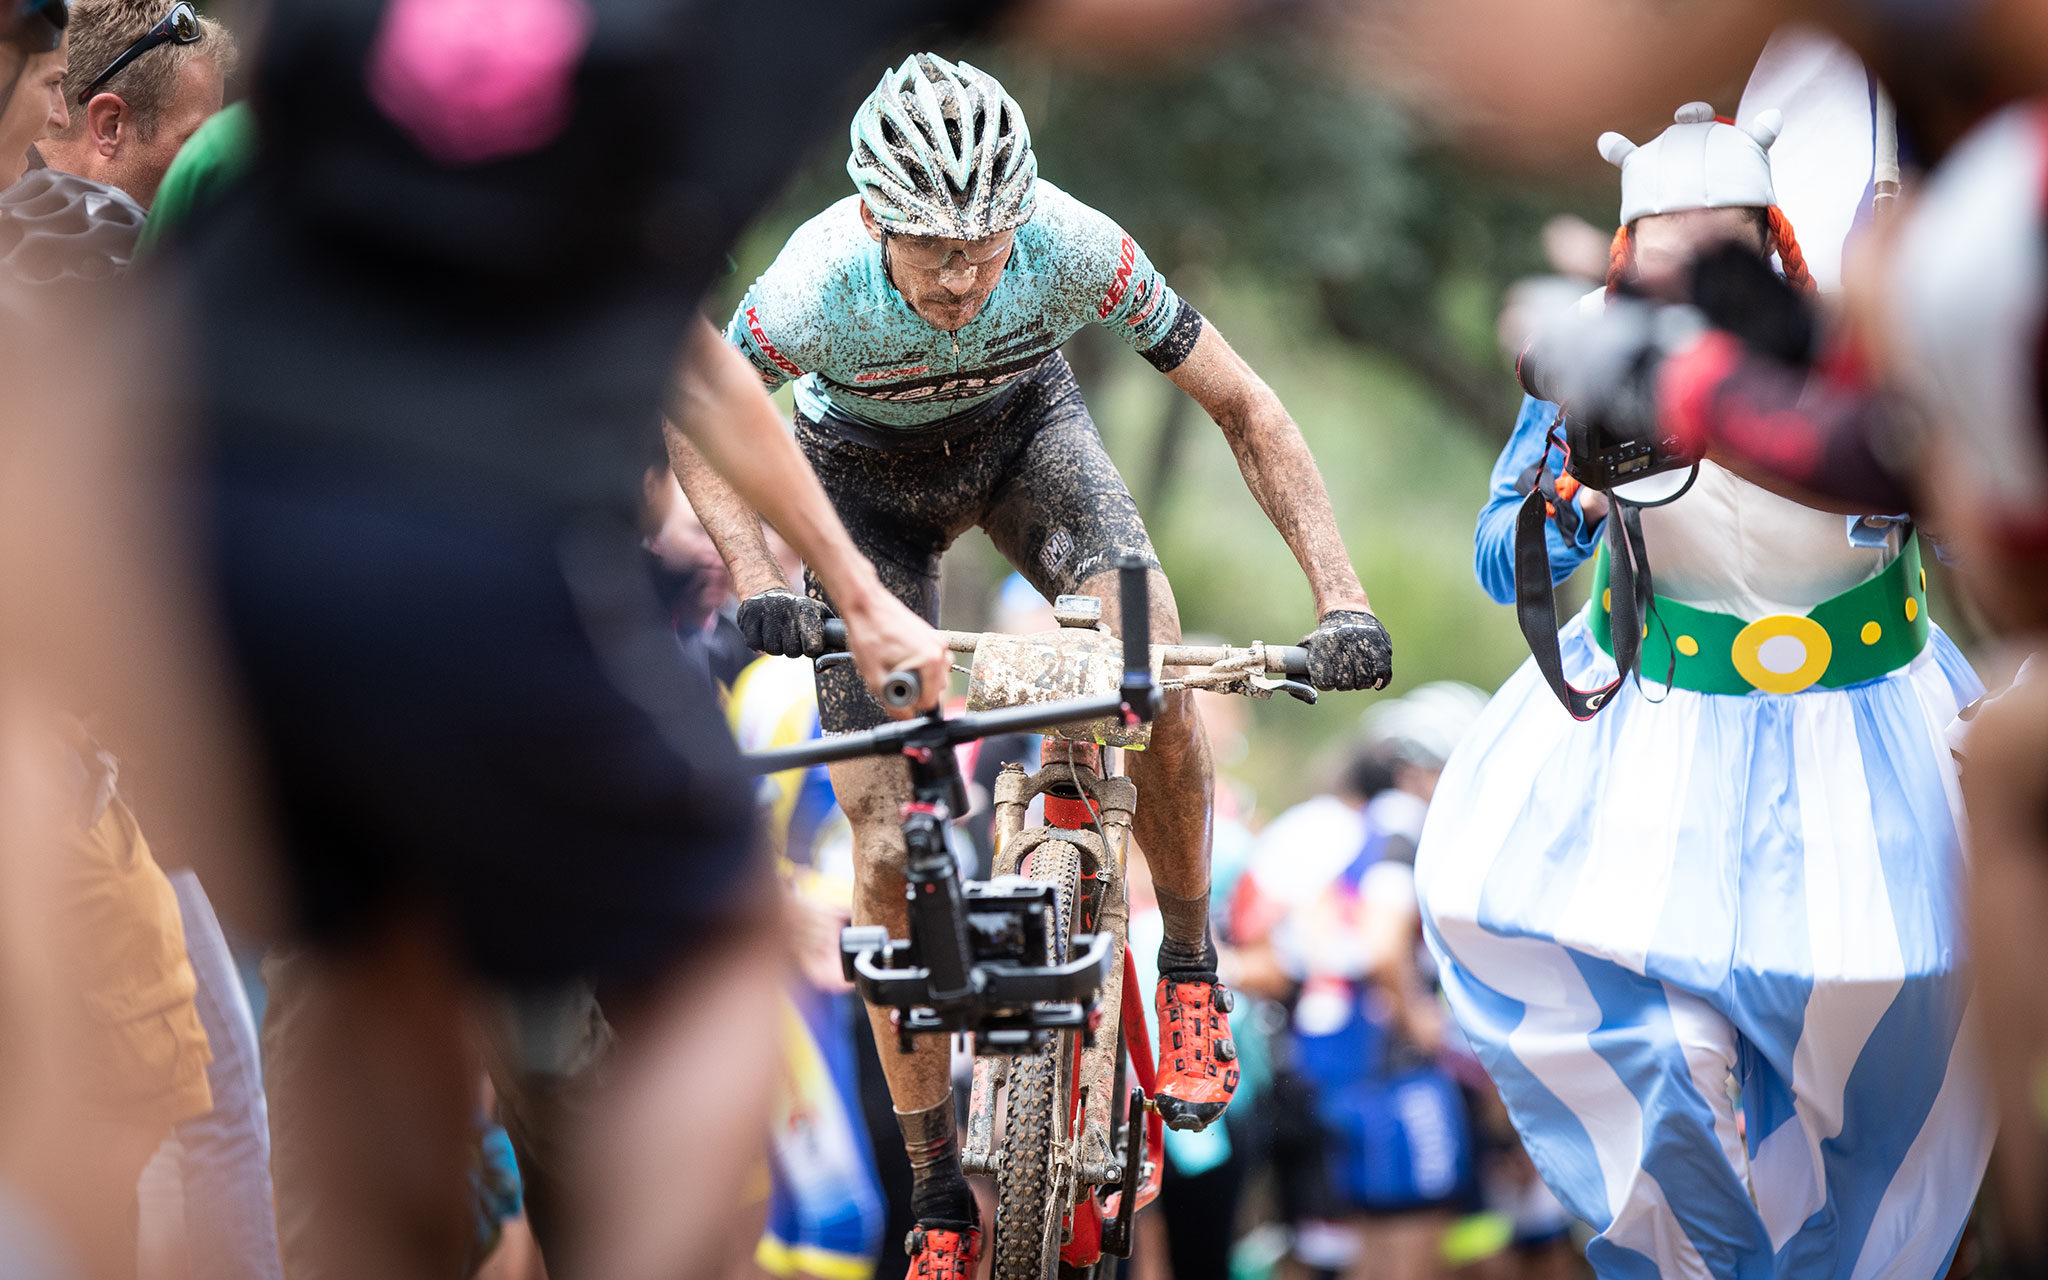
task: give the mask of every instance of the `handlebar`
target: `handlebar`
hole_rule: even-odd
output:
[[[1154,655],[1167,667],[1227,667],[1235,679],[1251,674],[1299,677],[1308,674],[1308,652],[1300,646],[1151,646],[1143,639],[1149,632],[1149,582],[1146,567],[1134,559],[1119,563],[1120,614],[1127,624],[1124,640],[1124,671],[1118,693],[970,712],[948,720],[935,713],[783,748],[746,754],[747,763],[757,773],[773,773],[865,757],[940,750],[994,735],[1049,729],[1064,724],[1121,716],[1133,721],[1151,721],[1160,711],[1164,696],[1151,668]],[[881,699],[895,710],[914,708],[924,695],[919,675],[913,671],[899,671],[885,678]],[[846,625],[837,618],[826,620],[822,637],[826,651],[810,655],[821,662],[848,661]],[[978,633],[941,632],[949,651],[973,654],[983,637]],[[1314,701],[1314,691],[1292,684],[1289,690],[1307,701]]]
[[[769,774],[866,757],[898,755],[913,746],[950,748],[967,742],[1003,734],[1048,729],[1064,723],[1097,719],[1118,714],[1124,708],[1123,695],[1119,693],[965,713],[946,720],[932,715],[894,722],[868,730],[839,734],[784,748],[746,753],[743,758],[751,772]]]
[[[1163,665],[1170,667],[1210,666],[1242,656],[1249,651],[1243,647],[1187,645],[1155,646],[1155,651]],[[1261,645],[1264,657],[1263,674],[1300,678],[1309,675],[1308,652],[1302,645]],[[807,655],[813,658],[846,651],[847,643],[845,623],[833,617],[824,623],[825,647],[820,653]],[[983,635],[977,632],[940,631],[940,635],[950,652],[963,654],[974,654]],[[915,673],[897,673],[914,681]]]

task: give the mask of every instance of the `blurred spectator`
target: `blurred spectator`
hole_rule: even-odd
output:
[[[191,1267],[195,1274],[227,1280],[265,1280],[281,1275],[273,1209],[267,1120],[253,1019],[228,942],[195,875],[188,868],[171,871],[187,951],[197,980],[196,1003],[214,1057],[208,1071],[213,1106],[181,1124],[151,1168],[142,1193],[144,1208],[165,1210],[178,1218],[176,1225],[163,1224],[169,1235],[145,1270],[145,1280],[156,1267]],[[0,195],[0,242],[6,267],[36,283],[106,279],[125,267],[143,223],[142,210],[126,193],[59,164],[35,170]],[[84,4],[73,9],[70,34],[73,49],[92,49],[104,43],[107,4]],[[144,153],[129,147],[122,171],[154,188],[162,171],[138,166]],[[212,54],[233,53],[225,33],[211,26]],[[53,147],[60,162],[75,152]],[[111,371],[103,364],[92,375],[103,378]],[[132,121],[125,129],[131,143],[137,128]],[[112,173],[106,165],[92,164],[93,172]]]
[[[180,1210],[177,1257],[197,1280],[280,1280],[283,1275],[274,1210],[267,1106],[255,1024],[237,964],[211,904],[192,870],[170,871],[196,984],[196,1004],[214,1057],[207,1071],[213,1107],[180,1124],[153,1164],[143,1192],[146,1203],[160,1195]],[[147,1185],[160,1169],[169,1191]],[[145,1265],[142,1280],[158,1280],[157,1273]],[[162,1280],[177,1280],[175,1272],[163,1275]]]
[[[197,984],[187,954],[176,891],[156,862],[134,816],[117,788],[118,764],[78,721],[71,721],[53,742],[70,754],[74,776],[73,829],[56,872],[55,933],[63,1022],[62,1056],[83,1115],[51,1174],[84,1194],[69,1235],[90,1275],[115,1280],[137,1274],[137,1182],[152,1155],[178,1125],[207,1115],[214,1106],[206,1071],[212,1055],[195,997]]]
[[[1541,530],[1558,580],[1607,537],[1584,612],[1503,687],[1445,775],[1425,833],[1418,878],[1444,991],[1554,1193],[1597,1232],[1587,1252],[1597,1270],[1719,1268],[1844,1269],[1876,1255],[1901,1274],[1941,1271],[1968,1214],[1990,1145],[1957,918],[1959,802],[1941,727],[1982,690],[1966,660],[1927,615],[1927,581],[1912,527],[1882,513],[1849,519],[1771,494],[1709,461],[1616,488],[1595,506],[1540,489],[1556,473],[1546,432],[1557,406],[1531,400],[1499,464],[1477,539],[1482,582],[1511,580],[1503,515],[1521,507]],[[1770,154],[1782,122],[1772,109],[1736,127],[1694,102],[1642,147],[1609,132],[1599,151],[1621,170],[1621,210],[1606,299],[1590,299],[1569,323],[1626,324],[1651,312],[1631,291],[1689,299],[1764,330],[1812,279],[1776,198]],[[1624,549],[1655,581],[1634,599],[1616,563]],[[1710,266],[1760,288],[1708,290]],[[1640,639],[1640,668],[1623,674],[1613,654]],[[1580,424],[1604,421],[1589,398],[1569,396]],[[1566,683],[1579,691],[1570,716],[1559,714]],[[1868,173],[1850,179],[1849,199],[1871,188]]]
[[[70,25],[69,64],[62,81],[64,119],[56,119],[39,148],[49,165],[119,189],[145,208],[150,206],[167,169],[188,138],[222,106],[225,79],[233,71],[238,51],[232,35],[218,21],[199,15],[188,0],[74,0]]]
[[[726,565],[668,466],[649,468],[644,477],[646,535],[642,543],[656,561],[656,584],[679,635],[697,644],[715,681],[729,689],[759,656],[746,645],[733,616],[736,603]]]
[[[1228,1016],[1241,1076],[1233,1111],[1201,1133],[1167,1129],[1164,1140],[1167,1163],[1160,1198],[1149,1216],[1160,1224],[1173,1280],[1222,1280],[1231,1275],[1240,1204],[1260,1144],[1254,1134],[1258,1100],[1270,1081],[1259,999],[1242,994]],[[1211,920],[1226,923],[1217,933],[1219,973],[1233,982],[1238,957],[1227,927],[1229,905],[1238,880],[1252,856],[1253,837],[1245,822],[1247,790],[1230,773],[1246,759],[1244,698],[1198,690],[1196,704],[1216,768],[1211,860]],[[1127,862],[1130,909],[1128,935],[1141,989],[1157,980],[1156,948],[1165,932],[1149,870],[1141,857]],[[1144,1006],[1154,1043],[1159,1035],[1156,1006]],[[1207,639],[1188,638],[1187,644],[1207,644]]]
[[[1281,813],[1261,833],[1232,893],[1228,932],[1233,944],[1234,984],[1243,995],[1239,1005],[1271,1031],[1271,1082],[1252,1094],[1248,1131],[1259,1140],[1258,1156],[1270,1169],[1278,1215],[1290,1232],[1290,1274],[1343,1270],[1356,1258],[1356,1240],[1333,1197],[1329,1179],[1330,1147],[1316,1108],[1313,1085],[1294,1059],[1288,1028],[1302,984],[1276,945],[1276,935],[1294,913],[1308,909],[1366,845],[1370,829],[1365,810],[1369,801],[1392,785],[1391,764],[1359,742],[1347,743],[1328,790]]]
[[[1443,765],[1483,708],[1484,696],[1468,685],[1439,682],[1373,705],[1362,718],[1359,757],[1376,765],[1384,784],[1364,807],[1364,839],[1344,866],[1276,926],[1273,941],[1283,969],[1301,986],[1293,1011],[1290,1059],[1313,1092],[1315,1114],[1325,1130],[1330,1162],[1330,1209],[1350,1220],[1359,1242],[1347,1279],[1431,1280],[1439,1273],[1443,1238],[1457,1207],[1470,1202],[1476,1190],[1471,1126],[1456,1081],[1442,1063],[1446,1029],[1425,959],[1413,880],[1414,851],[1428,803]]]
[[[764,827],[786,884],[797,967],[780,1008],[784,1037],[783,1083],[772,1115],[768,1220],[753,1260],[766,1275],[821,1280],[863,1280],[873,1273],[885,1241],[885,1200],[860,1094],[861,1047],[855,1024],[865,1021],[859,1001],[840,972],[839,933],[851,921],[853,885],[852,836],[823,767],[771,776],[763,781]],[[758,750],[797,744],[819,736],[815,684],[808,661],[759,656],[734,686],[729,707],[737,739],[744,749]]]
[[[228,189],[246,170],[255,148],[253,112],[246,101],[230,104],[206,120],[179,151],[161,180],[149,209],[150,216],[136,249],[138,257],[147,256],[164,236],[174,231]]]
[[[54,49],[29,55],[0,112],[0,190],[15,184],[30,167],[40,167],[42,162],[33,145],[48,132],[66,127],[69,118],[62,88],[67,66],[65,46],[61,43]]]
[[[356,1273],[431,1274],[454,1264],[471,1058],[456,1025],[478,975],[542,996],[578,977],[603,979],[622,1047],[577,1141],[570,1245],[549,1263],[615,1277],[659,1273],[731,1242],[727,1221],[771,1086],[777,1027],[747,1015],[775,996],[774,958],[740,776],[710,683],[681,662],[648,575],[636,519],[642,473],[665,400],[849,594],[862,665],[876,677],[931,636],[883,597],[781,431],[757,382],[694,316],[695,301],[733,236],[774,189],[813,116],[811,94],[757,95],[735,51],[767,29],[804,25],[796,82],[830,82],[909,17],[894,10],[807,4],[786,15],[718,5],[599,3],[587,28],[539,5],[552,44],[530,46],[535,5],[465,5],[457,22],[432,2],[275,6],[258,77],[258,159],[241,198],[214,205],[185,240],[199,325],[204,520],[230,653],[265,756],[302,935],[320,944],[318,1018],[301,1028],[306,1132],[320,1154],[315,1250]],[[472,56],[501,71],[514,92],[563,109],[509,116],[451,108],[487,78],[440,74]],[[651,119],[678,133],[646,149],[610,146],[622,119]]]

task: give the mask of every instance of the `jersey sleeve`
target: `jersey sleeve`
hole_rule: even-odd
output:
[[[1204,322],[1199,313],[1175,292],[1132,237],[1104,215],[1087,210],[1083,235],[1101,287],[1093,311],[1094,320],[1112,331],[1164,373],[1178,367],[1192,350]]]
[[[746,355],[768,390],[772,391],[805,372],[776,342],[770,334],[784,322],[776,304],[777,291],[769,285],[776,268],[772,267],[746,292],[725,329],[725,339]]]

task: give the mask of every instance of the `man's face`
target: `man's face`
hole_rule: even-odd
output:
[[[1671,301],[1685,301],[1690,263],[1703,253],[1724,243],[1738,243],[1759,253],[1766,251],[1755,210],[1744,206],[1679,211],[1638,218],[1632,231],[1635,278],[1648,295]]]
[[[1013,249],[1014,229],[976,240],[886,235],[863,203],[860,213],[870,236],[882,243],[891,280],[905,300],[923,321],[943,331],[958,331],[974,320],[999,283]]]
[[[50,130],[63,128],[68,120],[61,83],[67,68],[66,46],[30,57],[11,97],[0,112],[0,180],[0,185],[11,185],[26,169],[28,147]]]
[[[181,147],[206,119],[222,109],[224,93],[223,77],[211,57],[195,56],[185,59],[174,80],[172,92],[154,133],[146,138],[132,128],[124,127],[116,151],[101,180],[117,186],[145,207],[150,205],[167,169]]]

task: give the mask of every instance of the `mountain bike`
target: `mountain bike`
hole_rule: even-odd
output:
[[[1030,635],[945,633],[949,649],[972,656],[967,713],[951,718],[933,714],[748,757],[764,773],[868,756],[902,755],[910,770],[913,798],[903,809],[910,936],[894,940],[880,927],[850,927],[842,934],[843,969],[868,1003],[889,1009],[903,1049],[919,1034],[971,1033],[976,1055],[963,1153],[966,1171],[994,1178],[998,1199],[989,1250],[994,1280],[1106,1276],[1131,1250],[1134,1213],[1157,1196],[1163,1174],[1163,1123],[1151,1104],[1156,1062],[1137,984],[1135,963],[1125,944],[1128,915],[1124,870],[1139,797],[1118,753],[1144,747],[1164,691],[1189,688],[1263,698],[1282,691],[1313,704],[1305,650],[1294,646],[1149,646],[1147,571],[1131,562],[1118,567],[1125,640],[1108,635],[1095,597],[1061,597],[1054,607],[1058,630]],[[1007,763],[994,788],[995,875],[987,882],[963,882],[945,836],[946,823],[968,809],[953,747],[984,737],[1025,731],[1046,734],[1043,764],[1034,774]],[[915,676],[899,673],[885,684],[884,700],[902,708],[920,700]],[[1030,822],[1030,808],[1042,797],[1043,822]],[[843,629],[827,637],[843,648]]]

